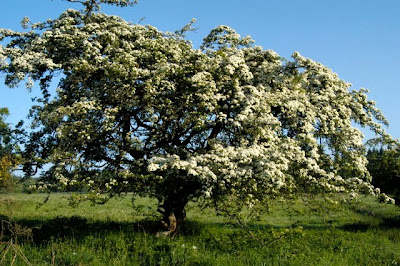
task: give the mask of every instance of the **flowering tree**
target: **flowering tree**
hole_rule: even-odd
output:
[[[131,191],[159,199],[164,224],[169,232],[175,232],[185,217],[185,206],[190,200],[205,198],[217,205],[228,198],[252,205],[267,199],[298,193],[363,192],[374,193],[366,166],[367,162],[362,143],[363,135],[353,124],[369,127],[380,137],[389,138],[379,124],[387,122],[372,101],[367,101],[366,90],[348,91],[351,86],[326,67],[294,52],[291,62],[284,60],[274,52],[254,45],[252,38],[239,36],[234,30],[226,26],[220,26],[210,32],[200,49],[195,49],[184,37],[185,28],[175,33],[164,33],[151,26],[133,25],[116,16],[108,16],[98,11],[98,5],[103,2],[123,6],[132,3],[128,1],[81,1],[86,7],[83,11],[67,10],[57,19],[30,25],[30,31],[23,32],[0,30],[0,40],[8,40],[8,44],[0,47],[0,70],[7,74],[5,82],[12,87],[24,81],[29,88],[37,81],[43,93],[38,105],[31,110],[36,127],[26,148],[27,158],[31,158],[25,169],[29,174],[32,166],[40,166],[49,162],[53,165],[44,176],[63,185],[83,184],[91,191],[87,197],[95,201],[103,193],[110,195]],[[47,91],[55,75],[61,77],[54,97]],[[25,17],[23,24],[28,28],[29,20]]]

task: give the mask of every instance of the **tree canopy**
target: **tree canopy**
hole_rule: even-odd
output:
[[[11,181],[11,172],[17,165],[19,160],[17,154],[16,155],[17,150],[16,139],[15,140],[14,130],[10,126],[5,120],[9,113],[8,108],[0,108],[0,188],[7,188]]]
[[[368,164],[368,170],[372,177],[372,184],[377,187],[383,192],[389,195],[395,199],[397,204],[399,204],[400,196],[400,146],[395,146],[391,147],[376,149],[377,148],[369,149],[367,154]]]
[[[6,74],[5,82],[10,88],[24,81],[29,88],[38,83],[44,95],[31,112],[35,127],[26,148],[26,173],[32,173],[31,167],[51,163],[52,167],[44,175],[49,180],[64,185],[81,184],[89,188],[89,197],[95,201],[101,193],[116,194],[127,191],[158,198],[166,227],[174,227],[173,223],[183,220],[185,207],[188,201],[201,198],[208,199],[217,205],[228,198],[251,205],[280,196],[302,193],[360,192],[374,194],[367,167],[362,133],[354,124],[369,128],[382,138],[389,138],[380,125],[388,123],[373,102],[367,99],[366,90],[350,90],[351,85],[342,80],[328,68],[295,52],[289,61],[272,51],[256,46],[250,37],[242,37],[228,26],[220,26],[212,30],[198,50],[184,36],[184,30],[173,33],[160,31],[153,26],[134,25],[116,16],[109,16],[98,11],[99,3],[109,3],[124,6],[131,1],[81,1],[86,6],[84,11],[70,9],[61,14],[59,18],[29,25],[29,19],[25,18],[23,23],[29,30],[22,32],[0,29],[0,39],[7,43],[0,47],[0,71]],[[55,96],[50,95],[49,89],[55,76],[61,76]]]

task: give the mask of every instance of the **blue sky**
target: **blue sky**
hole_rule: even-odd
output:
[[[398,87],[400,74],[400,0],[337,0],[333,1],[309,0],[205,0],[199,1],[177,0],[141,0],[139,5],[127,8],[103,7],[105,13],[117,15],[136,24],[143,18],[142,24],[150,24],[164,31],[174,31],[181,28],[193,18],[197,19],[196,26],[198,30],[188,35],[195,47],[199,46],[202,40],[210,30],[219,25],[227,25],[237,30],[240,35],[250,35],[263,49],[271,49],[287,59],[295,51],[329,67],[343,79],[353,84],[353,89],[366,88],[370,90],[369,98],[375,101],[391,124],[387,131],[395,138],[400,138],[400,91]],[[64,10],[68,8],[80,9],[80,5],[58,0],[15,0],[11,1],[2,1],[0,15],[0,28],[8,28],[21,31],[20,22],[24,16],[30,17],[33,22],[43,21],[49,18],[55,18]],[[10,89],[3,85],[4,75],[0,73],[0,107],[8,107],[11,114],[7,122],[15,123],[21,119],[25,118],[32,103],[30,99],[35,96],[35,90],[29,93],[22,85],[18,88]]]

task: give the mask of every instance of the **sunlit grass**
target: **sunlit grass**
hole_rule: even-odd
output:
[[[249,232],[218,216],[210,209],[201,210],[196,204],[189,206],[187,223],[181,235],[173,239],[156,236],[157,227],[156,202],[145,198],[137,199],[133,208],[131,197],[116,198],[103,205],[92,206],[87,201],[76,208],[68,205],[69,194],[57,193],[51,194],[47,203],[41,205],[46,198],[46,194],[0,194],[0,211],[4,218],[32,230],[31,236],[19,236],[17,244],[32,265],[302,265],[400,265],[400,212],[397,206],[379,204],[371,198],[362,198],[360,203],[347,206],[332,207],[317,199],[309,201],[310,207],[304,207],[305,202],[300,200],[289,205],[279,202],[271,206],[271,212],[262,216],[258,221],[248,226]],[[10,251],[5,258],[6,266],[14,257]],[[23,260],[17,255],[15,265],[24,265]],[[5,232],[3,240],[8,240],[11,236]]]

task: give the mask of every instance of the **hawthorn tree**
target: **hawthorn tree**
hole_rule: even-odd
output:
[[[387,122],[372,101],[367,100],[366,90],[350,91],[350,86],[328,68],[296,53],[287,61],[272,51],[256,46],[250,37],[243,38],[228,26],[219,26],[209,33],[200,49],[195,49],[184,35],[190,24],[175,33],[158,31],[155,27],[131,24],[116,16],[109,16],[99,11],[99,3],[127,6],[132,1],[102,0],[68,1],[83,3],[84,9],[79,11],[70,9],[61,14],[59,18],[31,25],[27,17],[22,22],[29,30],[22,32],[1,29],[0,40],[8,43],[0,48],[1,63],[0,69],[6,76],[5,83],[12,88],[23,81],[29,87],[38,82],[43,95],[31,113],[36,127],[26,148],[26,173],[32,173],[32,168],[48,163],[52,165],[44,174],[48,181],[55,181],[64,186],[80,184],[89,188],[87,198],[97,202],[103,193],[109,196],[129,191],[155,198],[160,202],[159,210],[163,215],[163,222],[169,233],[175,233],[185,217],[185,207],[190,200],[205,199],[218,207],[228,200],[253,205],[271,199],[299,193],[374,192],[366,166],[365,151],[362,144],[363,135],[353,124],[369,127],[380,137],[389,138],[380,125]],[[55,96],[48,92],[55,76],[60,76]]]

